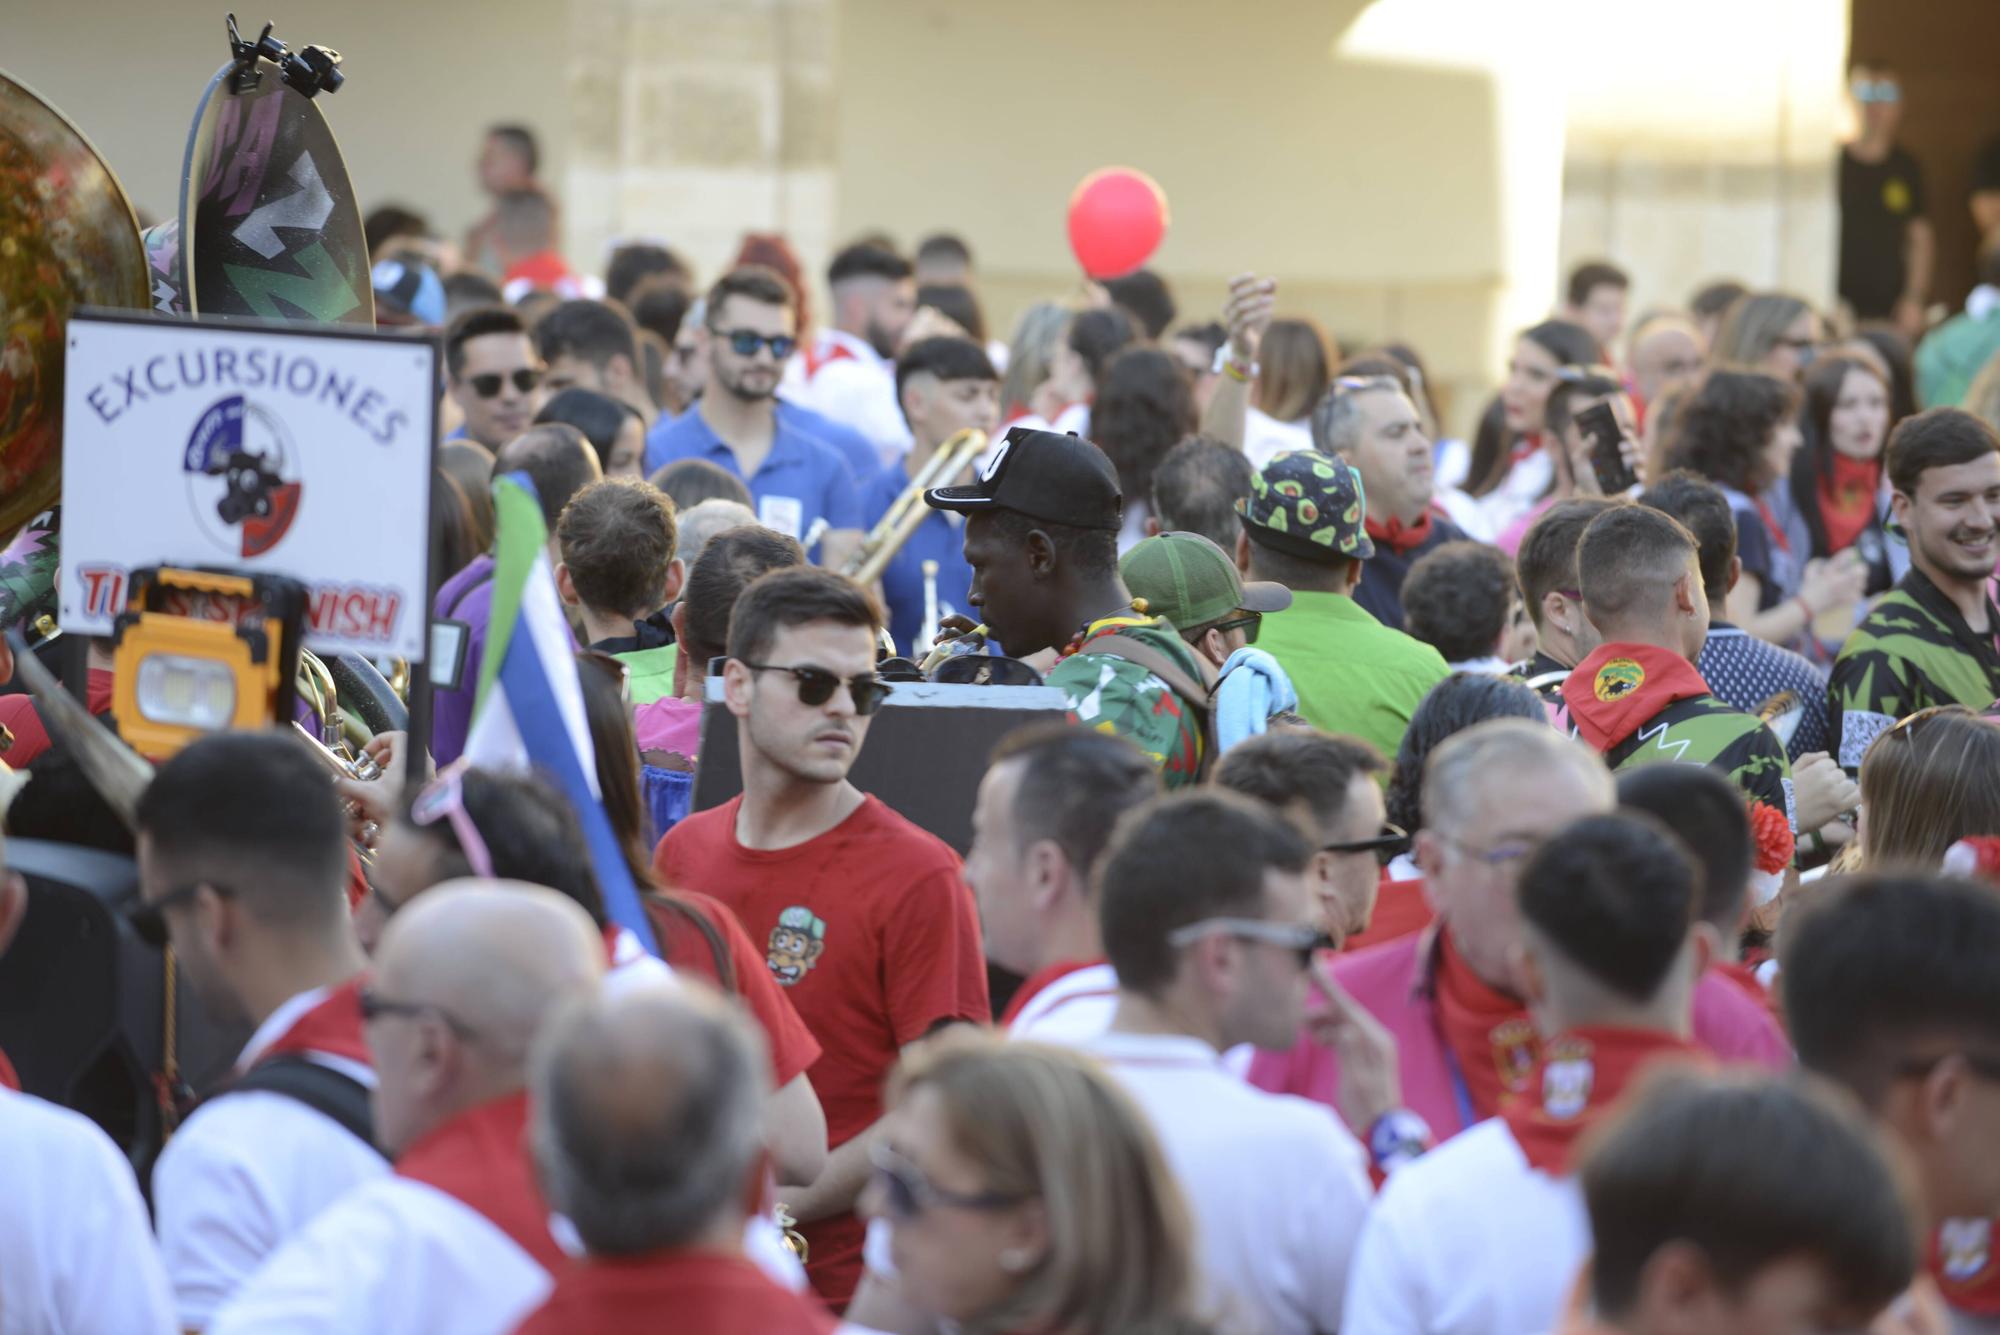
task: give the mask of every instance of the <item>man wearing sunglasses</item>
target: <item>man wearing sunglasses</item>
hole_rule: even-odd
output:
[[[495,452],[526,429],[541,405],[544,370],[520,315],[506,307],[481,307],[461,313],[446,330],[445,347],[448,392],[464,416],[461,434]]]
[[[855,480],[838,451],[807,429],[800,419],[780,412],[777,393],[786,364],[797,347],[797,299],[789,284],[773,270],[747,265],[722,276],[705,298],[707,370],[702,395],[686,414],[657,423],[647,437],[645,468],[648,477],[679,458],[705,458],[744,479],[761,523],[816,548],[820,563],[837,568],[860,542],[860,508]]]
[[[550,1210],[536,1183],[528,1143],[527,1058],[538,1030],[562,1009],[586,1002],[602,989],[603,941],[582,907],[551,890],[516,882],[463,880],[432,888],[395,916],[385,931],[372,976],[359,1002],[379,1078],[375,1093],[377,1134],[396,1171],[348,1193],[316,1217],[269,1260],[220,1314],[212,1329],[220,1335],[283,1331],[292,1335],[509,1330],[550,1291],[552,1274],[569,1263],[549,1230]]]
[[[812,1187],[785,1197],[810,1245],[809,1270],[817,1292],[837,1308],[849,1302],[860,1274],[863,1228],[852,1208],[868,1176],[870,1130],[880,1118],[883,1081],[903,1049],[945,1024],[991,1019],[976,908],[951,848],[857,787],[846,777],[890,688],[873,672],[880,612],[869,594],[843,577],[809,566],[769,572],[746,589],[730,614],[723,704],[737,720],[744,792],[725,804],[687,817],[666,834],[655,851],[654,866],[664,884],[698,887],[734,910],[823,1050],[808,1074],[826,1115],[829,1162]]]
[[[1837,291],[1857,320],[1893,320],[1912,341],[1922,335],[1935,258],[1935,237],[1927,217],[1924,174],[1915,156],[1896,142],[1902,112],[1901,85],[1891,67],[1878,60],[1856,60],[1850,70],[1849,89],[1860,130],[1856,138],[1842,148],[1839,163],[1840,240]]]
[[[1524,1091],[1541,1049],[1514,964],[1522,937],[1514,895],[1523,866],[1540,846],[1577,818],[1612,811],[1616,797],[1610,774],[1587,747],[1540,722],[1511,717],[1483,722],[1445,739],[1429,755],[1422,796],[1424,827],[1415,837],[1415,857],[1437,921],[1421,931],[1340,956],[1331,975],[1394,1039],[1399,1088],[1409,1107],[1442,1142],[1498,1112],[1507,1096]],[[1695,985],[1695,1038],[1721,1059],[1782,1068],[1790,1063],[1789,1049],[1767,1009],[1721,973],[1709,972]],[[1259,1053],[1248,1076],[1260,1088],[1301,1095],[1342,1109],[1342,1053],[1306,1040],[1281,1053]],[[1375,1128],[1362,1127],[1379,1162],[1411,1138],[1392,1122],[1378,1143]]]
[[[1283,1335],[1339,1331],[1348,1262],[1370,1195],[1364,1152],[1329,1109],[1263,1093],[1239,1080],[1222,1063],[1221,1053],[1239,1044],[1281,1050],[1298,1040],[1311,996],[1326,984],[1319,954],[1335,943],[1320,930],[1303,874],[1310,853],[1304,840],[1272,811],[1236,794],[1206,788],[1160,798],[1123,819],[1100,870],[1099,911],[1104,947],[1119,983],[1111,1031],[1083,1046],[1107,1064],[1146,1114],[1198,1220],[1204,1288],[1223,1306],[1244,1309],[1251,1327]]]
[[[229,1084],[194,1110],[168,1142],[155,1166],[152,1184],[156,1223],[182,1329],[203,1331],[247,1279],[294,1234],[347,1190],[385,1175],[388,1165],[367,1138],[368,1091],[376,1081],[358,1006],[358,979],[365,965],[345,895],[348,848],[346,825],[330,777],[295,738],[274,731],[217,733],[192,743],[158,770],[137,811],[141,906],[132,923],[143,939],[170,943],[185,984],[215,1021],[252,1030]]]
[[[1788,923],[1781,944],[1780,987],[1801,1063],[1851,1091],[1915,1166],[1928,1229],[1935,1230],[1931,1280],[1920,1280],[1913,1290],[1942,1295],[1967,1318],[1964,1330],[1985,1329],[2000,1306],[2000,1257],[1993,1224],[2000,1212],[2000,1032],[2000,901],[1992,887],[1934,877],[1868,875],[1832,884]]]

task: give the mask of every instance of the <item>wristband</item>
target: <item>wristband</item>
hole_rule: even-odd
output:
[[[1805,614],[1807,628],[1809,628],[1817,615],[1802,594],[1794,595],[1793,599]]]
[[[1408,1108],[1394,1108],[1378,1117],[1369,1129],[1366,1138],[1371,1158],[1376,1169],[1384,1175],[1424,1154],[1433,1144],[1433,1135],[1427,1123],[1419,1114]]]
[[[1255,375],[1258,369],[1255,362],[1247,366],[1232,358],[1224,362],[1223,369],[1223,374],[1240,383],[1248,383]]]

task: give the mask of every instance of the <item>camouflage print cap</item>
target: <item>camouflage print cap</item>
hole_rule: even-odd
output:
[[[1347,559],[1366,559],[1374,554],[1374,545],[1365,532],[1365,496],[1361,477],[1344,459],[1313,451],[1292,451],[1274,456],[1252,480],[1251,493],[1236,505],[1251,541],[1300,558],[1325,562]]]

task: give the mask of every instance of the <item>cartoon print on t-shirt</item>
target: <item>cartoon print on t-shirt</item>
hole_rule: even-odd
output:
[[[795,985],[811,970],[823,952],[827,925],[807,907],[794,905],[783,910],[768,938],[767,963],[777,981],[786,988]]]

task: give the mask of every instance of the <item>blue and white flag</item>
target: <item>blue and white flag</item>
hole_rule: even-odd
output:
[[[566,795],[579,818],[609,919],[632,933],[653,956],[660,954],[656,938],[602,801],[573,638],[559,598],[547,551],[548,534],[533,483],[524,472],[497,477],[494,484],[497,536],[491,617],[465,756],[474,767],[497,770],[538,770]]]

